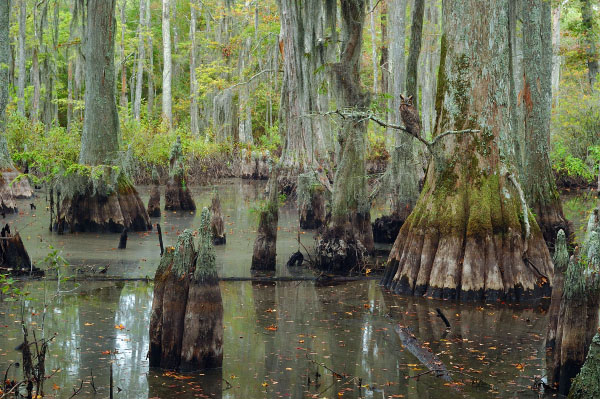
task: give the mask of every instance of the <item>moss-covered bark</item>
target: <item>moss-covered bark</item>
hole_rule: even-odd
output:
[[[326,223],[326,208],[325,203],[326,195],[326,189],[318,180],[315,172],[307,172],[298,176],[297,191],[297,202],[300,226],[303,229],[317,229]]]
[[[586,360],[580,372],[574,380],[568,395],[569,399],[577,399],[600,398],[600,331],[594,337],[590,346]]]
[[[443,142],[433,147],[433,161],[430,165],[424,187],[413,211],[401,229],[388,259],[388,266],[383,283],[395,292],[465,300],[504,300],[519,301],[548,295],[553,278],[552,263],[541,232],[531,214],[523,214],[519,192],[509,178],[513,159],[509,109],[508,36],[508,0],[496,0],[483,3],[477,0],[469,0],[461,2],[443,2],[444,36],[442,40],[441,61],[438,82],[436,134],[449,130],[477,129],[481,132],[476,134],[447,136]]]
[[[257,232],[257,236],[254,243],[251,267],[251,270],[258,271],[274,271],[276,268],[276,248],[278,221],[279,199],[278,171],[275,167],[268,182],[268,197],[259,213],[259,223]]]
[[[346,272],[360,264],[364,255],[372,251],[374,246],[372,229],[370,221],[370,203],[367,191],[366,161],[365,157],[367,122],[359,117],[347,117],[342,120],[338,135],[340,146],[337,168],[334,179],[330,222],[324,234],[318,239],[317,248],[320,268],[338,272]],[[331,81],[338,108],[366,109],[370,102],[370,98],[360,85],[360,59],[363,28],[365,20],[365,0],[341,0],[342,42],[339,62],[331,66]]]

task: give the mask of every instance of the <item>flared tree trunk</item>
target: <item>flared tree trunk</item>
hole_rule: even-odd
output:
[[[401,229],[390,254],[384,284],[397,293],[467,300],[496,300],[519,301],[548,295],[553,281],[552,262],[539,227],[524,203],[518,183],[510,173],[512,150],[509,107],[508,34],[508,0],[467,0],[462,2],[443,2],[443,19],[442,56],[438,78],[437,113],[437,134],[451,130],[474,129],[480,133],[446,136],[432,148],[433,156],[422,193],[413,211]]]
[[[367,122],[360,117],[347,117],[342,119],[338,136],[340,147],[338,163],[333,185],[331,221],[317,243],[318,262],[321,269],[341,273],[346,273],[362,265],[366,254],[372,252],[374,248],[373,235],[370,220],[370,203],[367,191],[366,161],[365,157]],[[360,59],[362,44],[362,32],[365,20],[365,0],[342,0],[341,5],[342,29],[342,38],[340,62],[331,66],[331,81],[338,108],[364,110],[369,106],[370,97],[360,86]]]
[[[552,101],[552,38],[551,3],[545,0],[526,0],[523,4],[522,22],[523,36],[523,85],[519,96],[523,109],[525,133],[524,148],[523,185],[526,197],[547,242],[553,244],[558,231],[563,229],[569,238],[571,230],[568,222],[564,216],[549,157],[550,137],[550,121]]]
[[[283,57],[283,67],[284,73],[281,100],[282,135],[286,137],[282,157],[280,179],[283,192],[289,192],[295,189],[296,176],[310,165],[314,166],[321,161],[328,158],[326,142],[329,132],[327,118],[315,114],[328,111],[323,108],[318,90],[325,80],[325,73],[322,68],[330,59],[331,47],[335,47],[335,37],[326,38],[326,29],[332,27],[331,34],[335,35],[335,16],[336,0],[318,1],[281,0],[280,5],[281,31],[282,42],[280,44]]]
[[[143,231],[150,230],[151,226],[146,209],[125,170],[121,168],[115,177],[111,165],[119,164],[120,129],[115,96],[114,42],[115,38],[115,0],[89,0],[87,4],[87,18],[85,48],[86,57],[85,80],[85,110],[79,163],[94,167],[101,166],[103,182],[110,181],[108,185],[99,185],[94,176],[79,175],[65,178],[62,183],[64,197],[59,214],[61,218],[58,222],[60,230],[67,224],[71,231],[99,231],[122,232],[125,227],[130,231]]]

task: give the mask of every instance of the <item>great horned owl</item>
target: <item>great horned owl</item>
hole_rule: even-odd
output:
[[[400,95],[401,101],[399,108],[401,117],[407,131],[411,134],[416,137],[420,137],[421,127],[421,123],[417,108],[413,105],[413,95],[406,98],[402,95]]]

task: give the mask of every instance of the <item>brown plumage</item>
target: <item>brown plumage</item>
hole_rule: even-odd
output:
[[[421,123],[417,108],[413,105],[413,95],[406,98],[402,95],[400,95],[401,103],[399,108],[401,117],[407,131],[411,134],[416,137],[420,137],[421,129]]]

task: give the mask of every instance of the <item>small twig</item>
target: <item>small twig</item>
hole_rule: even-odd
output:
[[[437,316],[441,318],[445,324],[447,329],[450,329],[451,327],[451,326],[447,318],[446,317],[439,308],[436,308]]]
[[[91,383],[91,385],[94,391],[94,393],[97,393],[97,390],[95,386],[94,378],[93,373],[93,369],[90,369]]]
[[[223,391],[233,388],[232,384],[226,379],[224,378],[221,379],[227,384],[225,389],[223,389]]]
[[[248,84],[258,77],[265,73],[275,72],[279,72],[277,70],[269,69],[267,69],[259,72],[251,77],[246,81],[242,82],[239,82],[229,87],[228,89],[233,89],[239,86]]]
[[[79,394],[82,389],[83,385],[83,380],[82,378],[80,385],[80,386],[76,391],[74,387],[73,390],[73,394],[68,398],[70,399],[74,397],[78,394]]]

